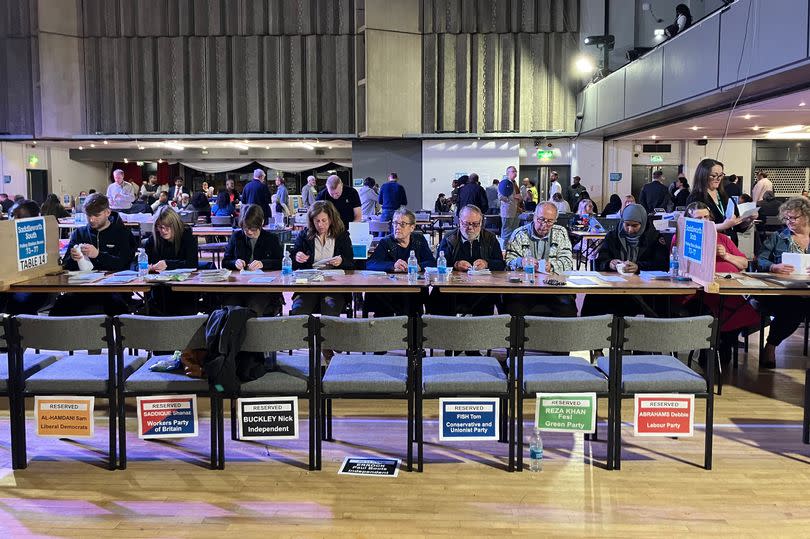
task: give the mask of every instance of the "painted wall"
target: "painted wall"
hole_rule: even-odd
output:
[[[750,193],[752,176],[753,140],[725,140],[720,148],[720,139],[709,139],[707,146],[697,146],[695,141],[685,141],[686,159],[685,173],[689,179],[693,176],[695,168],[700,161],[705,158],[717,159],[724,163],[725,174],[735,174],[743,176],[742,191]]]
[[[422,203],[423,208],[433,208],[437,196],[441,192],[449,196],[452,189],[451,184],[458,174],[478,173],[481,179],[482,187],[491,184],[493,178],[501,179],[509,165],[518,166],[521,141],[513,139],[492,141],[474,140],[428,140],[422,142],[422,186],[423,190]]]
[[[0,181],[5,181],[5,176],[11,176],[11,183],[8,184],[4,183],[0,184],[0,192],[4,192],[8,194],[12,197],[18,194],[27,196],[26,165],[25,149],[29,146],[20,143],[6,142],[0,142]]]
[[[352,173],[354,178],[374,177],[378,185],[385,183],[390,172],[396,172],[400,183],[405,189],[408,199],[408,208],[414,210],[422,209],[422,146],[421,141],[411,140],[395,140],[389,141],[367,140],[354,140],[352,144]]]
[[[607,200],[611,194],[617,194],[622,198],[626,195],[631,193],[632,179],[632,165],[634,150],[634,141],[624,140],[605,141],[604,147],[603,198],[603,202]],[[615,172],[622,173],[622,180],[618,182],[609,182],[609,174]]]

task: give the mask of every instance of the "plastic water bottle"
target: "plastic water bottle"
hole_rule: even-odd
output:
[[[438,278],[439,282],[447,282],[447,263],[444,251],[440,251],[437,260],[437,270]]]
[[[529,249],[527,248],[522,259],[524,272],[524,282],[529,283],[533,283],[535,278],[535,260],[531,253]]]
[[[535,472],[540,472],[543,468],[543,444],[541,434],[539,429],[535,428],[534,433],[530,441],[530,471]]]
[[[291,258],[289,253],[285,248],[284,255],[282,262],[282,279],[290,279],[293,274],[292,263]]]
[[[679,278],[680,274],[679,259],[677,248],[677,246],[673,246],[671,252],[669,266],[669,270],[670,278],[674,280]]]
[[[419,268],[418,266],[418,262],[414,251],[412,250],[410,253],[407,263],[408,267],[407,266],[408,282],[412,284],[417,282]]]
[[[148,274],[148,257],[143,248],[139,248],[137,258],[138,276],[143,277]]]

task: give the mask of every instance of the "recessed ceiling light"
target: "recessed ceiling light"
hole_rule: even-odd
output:
[[[160,157],[157,161],[158,163],[162,163],[163,161]]]
[[[202,146],[201,150],[202,149],[203,150],[207,150],[207,146]]]
[[[230,144],[236,148],[242,150],[249,150],[250,148],[247,144],[243,144],[238,142],[234,142]]]
[[[803,101],[801,102],[800,102],[798,106],[801,107],[807,106],[805,105],[807,104]]]
[[[328,146],[328,149],[331,149],[329,150],[333,149],[333,146]]]
[[[146,148],[142,145],[139,145],[138,148],[138,150],[143,150]]]
[[[650,138],[654,140],[657,139],[657,135],[652,135]]]
[[[84,149],[83,146],[79,146],[78,148],[79,150],[83,150]]]
[[[693,126],[689,128],[694,131],[697,131],[701,128],[697,126]]]
[[[752,130],[757,131],[761,128],[757,125],[756,125],[752,127]]]
[[[129,163],[129,162],[128,158],[124,158],[124,160],[123,160],[125,164]]]
[[[753,116],[750,114],[746,114],[741,117],[745,119],[746,120],[750,120]]]
[[[175,150],[181,151],[185,149],[186,148],[182,145],[178,144],[177,141],[166,141],[163,143],[165,147]]]
[[[33,142],[32,140],[32,145],[34,145],[34,147],[37,143],[38,142],[34,140]]]
[[[242,142],[245,144],[248,144],[249,142],[249,140],[248,139],[244,139]]]
[[[95,148],[96,146],[95,144],[91,143],[90,146],[91,148]]]
[[[108,144],[108,141],[107,140],[103,140],[103,144],[106,145]]]
[[[267,150],[271,149],[270,148],[269,144],[268,146],[263,147]]]
[[[708,139],[708,137],[709,136],[705,135],[701,138],[706,139]]]

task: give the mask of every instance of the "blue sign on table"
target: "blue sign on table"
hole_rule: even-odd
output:
[[[686,218],[685,220],[684,237],[684,257],[687,259],[697,263],[703,263],[703,251],[704,225],[705,221],[701,219]]]
[[[440,440],[470,441],[475,440],[499,440],[499,398],[442,398],[440,402]]]
[[[18,271],[26,270],[47,264],[46,232],[45,219],[42,217],[35,218],[23,219],[15,221],[18,257]]]

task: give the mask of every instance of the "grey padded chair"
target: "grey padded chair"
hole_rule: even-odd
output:
[[[250,319],[247,323],[245,340],[241,347],[242,352],[272,353],[276,356],[275,367],[260,378],[241,384],[240,393],[241,397],[294,396],[307,398],[309,406],[309,470],[320,470],[319,437],[318,391],[319,367],[315,353],[314,337],[317,321],[311,316],[301,315],[282,317],[267,317]],[[231,398],[231,411],[232,439],[236,439],[236,400]],[[308,349],[306,358],[299,355],[278,355],[278,351]],[[225,457],[223,448],[221,458]]]
[[[626,317],[619,319],[619,330],[617,348],[614,358],[600,358],[597,363],[600,369],[609,376],[614,412],[614,436],[613,469],[621,469],[621,399],[633,398],[636,393],[683,393],[706,399],[704,468],[710,471],[712,463],[713,409],[715,361],[708,361],[705,378],[688,367],[672,354],[707,349],[710,357],[715,357],[717,336],[717,320],[711,316],[700,316],[683,318],[667,319],[636,317]],[[657,351],[661,354],[638,354],[624,355],[625,350]]]
[[[517,319],[504,315],[473,317],[462,317],[425,315],[417,325],[417,341],[420,347],[416,365],[416,419],[418,455],[417,459],[419,472],[423,470],[423,400],[444,397],[499,397],[501,401],[501,440],[504,441],[504,432],[508,430],[509,456],[508,471],[514,471],[514,459],[515,405],[513,388],[515,363],[514,346],[517,336]],[[506,349],[508,368],[506,373],[497,359],[490,356],[464,356],[446,357],[434,356],[426,357],[424,349],[463,350],[483,350]]]
[[[213,216],[212,214],[211,218],[211,226],[232,226],[233,218],[229,216]]]
[[[211,453],[210,464],[212,469],[219,469],[219,451],[222,444],[222,398],[210,392],[209,382],[205,379],[188,377],[182,371],[168,372],[155,372],[150,370],[151,366],[159,361],[169,359],[171,355],[154,355],[154,351],[168,351],[206,348],[205,327],[207,316],[201,315],[174,317],[153,317],[134,315],[120,315],[114,320],[118,336],[117,344],[119,405],[118,409],[120,450],[119,467],[124,470],[127,466],[125,401],[127,397],[170,394],[193,394],[211,399]],[[147,351],[149,358],[134,370],[119,369],[125,357],[123,352],[126,347]]]
[[[20,394],[23,400],[27,397],[39,395],[78,395],[105,398],[109,400],[109,456],[108,467],[112,470],[116,468],[116,412],[117,406],[116,369],[120,367],[122,374],[126,375],[137,369],[146,359],[142,357],[130,356],[122,357],[117,367],[115,359],[115,344],[112,318],[101,315],[70,317],[49,317],[21,315],[14,318],[16,336],[19,341],[19,349],[30,348],[68,351],[91,350],[107,347],[107,354],[77,354],[66,356],[27,378]],[[25,467],[27,461],[24,437],[20,449],[20,467]],[[24,416],[23,410],[18,420],[22,423]]]
[[[316,319],[319,327],[316,336],[316,357],[320,358],[320,350],[324,348],[346,352],[389,352],[395,350],[406,350],[406,357],[388,353],[381,355],[360,355],[345,353],[336,353],[322,376],[319,397],[325,405],[327,400],[335,398],[362,399],[406,399],[408,404],[407,437],[407,468],[410,472],[413,466],[414,386],[413,368],[415,357],[412,320],[405,316],[364,319],[350,319],[326,316]],[[326,412],[323,439],[331,440],[331,407],[325,406]],[[279,358],[279,366],[284,369],[287,358]],[[320,446],[317,451],[320,456]]]
[[[11,447],[12,455],[12,468],[17,470],[18,446],[20,439],[19,429],[25,429],[24,421],[19,423],[19,408],[21,400],[19,397],[20,383],[32,375],[56,361],[62,355],[42,354],[23,351],[22,364],[17,364],[13,336],[14,329],[11,317],[0,315],[0,342],[6,341],[5,347],[11,352],[0,354],[0,396],[5,396],[9,398]]]
[[[522,330],[523,338],[517,349],[517,410],[522,412],[524,399],[538,393],[593,392],[599,397],[609,398],[609,386],[607,377],[587,360],[568,354],[575,350],[600,350],[607,347],[613,355],[619,325],[611,314],[593,317],[571,318],[562,318],[529,316],[525,317]],[[522,416],[519,412],[517,423],[517,470],[522,471],[524,445]],[[608,468],[610,470],[613,436],[609,425],[608,434]],[[554,353],[553,355],[524,355],[525,349],[538,350]],[[609,403],[608,408],[610,425],[612,409]]]

